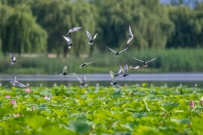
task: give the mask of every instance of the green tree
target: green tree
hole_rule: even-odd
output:
[[[184,48],[186,47],[195,48],[202,45],[202,41],[200,37],[201,37],[202,33],[203,23],[203,11],[198,9],[194,10],[187,6],[181,6],[183,5],[176,7],[171,7],[169,11],[170,17],[173,22],[175,25],[175,31],[172,36],[171,39],[172,40],[168,40],[167,47],[179,47]]]
[[[46,29],[49,35],[48,42],[48,52],[56,52],[59,57],[59,54],[63,52],[65,57],[66,56],[67,50],[67,42],[63,39],[62,35],[65,35],[68,31],[70,29],[74,27],[79,26],[83,28],[70,37],[73,39],[74,44],[72,48],[70,51],[74,52],[78,57],[80,52],[89,52],[88,39],[85,33],[86,29],[92,33],[95,33],[96,24],[95,15],[95,7],[88,2],[84,1],[70,1],[60,0],[56,1],[41,1],[37,3],[33,3],[31,6],[34,14],[37,18],[38,23],[45,29]]]
[[[32,15],[32,13],[29,7],[25,5],[18,5],[13,7],[9,7],[5,6],[5,8],[2,8],[7,15],[1,20],[7,23],[2,23],[2,28],[1,26],[3,33],[1,33],[2,41],[2,50],[4,53],[9,52],[14,52],[19,53],[19,55],[22,53],[34,53],[45,52],[46,50],[46,45],[47,33],[36,23],[35,19]]]
[[[151,1],[147,0],[139,0],[117,1],[113,0],[111,1],[104,1],[102,8],[107,10],[101,10],[102,18],[99,25],[103,31],[102,35],[103,40],[106,41],[106,45],[113,46],[111,47],[116,47],[120,46],[121,47],[125,46],[128,38],[128,26],[130,25],[134,34],[134,38],[131,42],[129,46],[140,49],[155,48],[165,48],[166,43],[168,38],[172,32],[174,28],[173,24],[169,19],[167,10],[164,6],[160,4],[159,0],[155,0]]]

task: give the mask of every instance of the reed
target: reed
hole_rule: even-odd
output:
[[[158,72],[203,72],[203,64],[202,60],[203,56],[203,49],[177,49],[155,50],[145,50],[147,51],[131,50],[129,49],[128,51],[121,53],[118,58],[112,52],[107,51],[103,53],[94,52],[91,57],[83,58],[85,57],[77,57],[72,55],[67,58],[49,58],[45,56],[39,56],[31,58],[23,57],[18,58],[18,63],[17,61],[14,65],[10,65],[10,57],[3,58],[5,57],[0,57],[0,74],[17,74],[15,73],[23,74],[57,74],[61,73],[64,66],[66,65],[68,68],[68,72],[83,73],[107,73],[111,70],[115,72],[119,69],[120,64],[123,68],[126,63],[129,65],[135,66],[139,65],[142,67],[142,63],[132,58],[133,57],[143,60],[149,60],[157,56],[158,57],[155,61],[148,63],[148,68],[141,68],[132,72],[140,72],[144,73],[145,72],[149,73]],[[97,62],[90,65],[81,69],[79,65],[85,62],[94,61],[92,60],[97,60]]]

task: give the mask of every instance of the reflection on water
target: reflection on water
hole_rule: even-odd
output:
[[[168,87],[177,86],[181,86],[179,85],[190,87],[198,87],[203,88],[203,84],[202,81],[194,81],[196,82],[188,81],[190,82],[186,81],[126,81],[122,81],[118,83],[122,86],[129,85],[127,86],[134,85],[142,85],[144,83],[148,84],[148,86],[163,86],[167,85]],[[72,86],[79,85],[81,84],[77,81],[28,81],[21,81],[24,85],[29,84],[30,87],[39,86],[45,86],[50,87],[55,85],[59,86],[61,85]],[[87,80],[88,86],[110,86],[110,82],[106,81],[97,81],[99,82],[93,81],[88,81]],[[6,87],[11,87],[11,85],[9,81],[1,81],[1,86]]]

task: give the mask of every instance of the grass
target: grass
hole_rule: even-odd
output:
[[[155,61],[148,63],[149,68],[141,68],[135,71],[136,72],[142,73],[165,72],[202,72],[203,67],[203,63],[201,63],[201,59],[203,56],[202,49],[177,49],[159,50],[155,50],[137,51],[139,50],[132,51],[130,49],[120,54],[118,58],[112,53],[108,51],[104,53],[93,53],[93,56],[89,58],[77,57],[73,55],[67,58],[49,58],[40,55],[39,57],[29,58],[22,57],[18,58],[18,63],[17,61],[14,65],[10,65],[10,58],[8,57],[5,58],[1,57],[0,60],[0,74],[8,74],[19,73],[13,69],[19,69],[21,74],[25,73],[36,74],[40,73],[41,74],[56,74],[61,73],[64,66],[66,65],[68,68],[68,72],[83,73],[107,73],[111,70],[115,72],[119,69],[119,65],[123,66],[127,63],[129,65],[135,66],[139,65],[142,67],[142,63],[133,59],[132,57],[135,57],[139,59],[145,60],[149,60],[157,56],[158,57]],[[92,64],[87,67],[83,68],[84,69],[79,68],[79,65],[85,62],[95,61],[93,60],[97,60],[97,62]]]

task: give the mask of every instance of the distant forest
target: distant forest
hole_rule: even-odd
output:
[[[106,51],[106,46],[114,48],[125,48],[129,33],[128,27],[131,26],[134,37],[128,47],[140,50],[157,49],[178,48],[203,48],[203,2],[200,0],[195,0],[190,3],[183,0],[171,0],[171,4],[163,4],[158,0],[124,0],[120,1],[116,0],[0,0],[0,49],[2,53],[6,54],[9,52],[21,54],[22,53],[49,53],[64,54],[65,57],[67,53],[78,55],[82,53],[90,54],[94,51],[102,52]],[[69,50],[66,42],[61,35],[66,35],[69,29],[79,26],[83,28],[82,29],[69,36],[73,39],[74,46]],[[85,30],[88,30],[93,36],[96,32],[98,34],[93,46],[87,45],[88,39]]]

